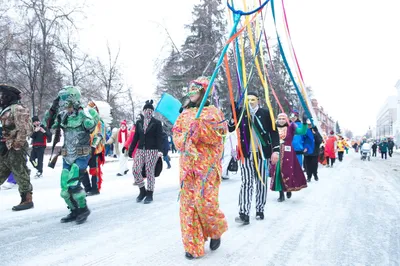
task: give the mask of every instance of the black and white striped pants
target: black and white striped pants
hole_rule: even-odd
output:
[[[253,196],[254,184],[255,182],[256,186],[256,212],[264,212],[264,208],[266,203],[267,195],[267,183],[268,163],[260,158],[258,158],[258,165],[261,176],[263,183],[261,182],[258,174],[256,168],[254,159],[252,153],[249,158],[245,158],[243,163],[241,161],[241,172],[242,182],[239,197],[239,213],[242,214],[249,215]]]

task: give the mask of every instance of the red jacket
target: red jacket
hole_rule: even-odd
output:
[[[336,138],[335,136],[331,136],[326,140],[325,149],[325,156],[334,159],[332,158],[336,158],[336,153],[335,151],[336,145],[335,146]]]
[[[124,145],[125,148],[128,153],[129,149],[129,148],[133,140],[135,133],[135,125],[133,125],[128,135],[128,137]],[[133,152],[132,153],[132,158],[134,158],[134,156],[135,156],[138,145],[139,144],[137,144]]]

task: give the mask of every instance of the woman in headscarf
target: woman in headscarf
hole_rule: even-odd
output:
[[[180,219],[182,236],[185,252],[185,258],[190,259],[200,257],[204,255],[204,243],[210,238],[210,249],[215,250],[219,248],[222,234],[227,230],[227,222],[224,215],[220,209],[218,200],[222,169],[221,164],[221,160],[224,146],[223,141],[223,136],[227,131],[227,126],[222,112],[214,106],[207,102],[198,119],[194,118],[204,97],[205,91],[208,86],[209,80],[204,77],[200,77],[189,84],[189,94],[190,102],[185,104],[181,114],[178,118],[173,129],[173,140],[177,148],[181,152],[180,159],[180,182],[181,186],[180,199]]]
[[[295,135],[305,135],[307,131],[307,122],[306,124],[307,117],[303,117],[303,122],[302,127],[298,127],[295,123],[289,123],[288,116],[284,113],[278,114],[278,116],[276,125],[279,133],[280,143],[280,154],[278,162],[276,165],[271,165],[271,190],[275,191],[279,191],[280,195],[277,201],[281,202],[285,200],[284,192],[287,192],[287,197],[291,199],[291,191],[298,191],[307,186],[306,178],[297,158],[296,153],[292,145],[292,140]]]

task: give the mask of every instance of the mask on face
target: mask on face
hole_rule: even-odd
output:
[[[147,109],[143,111],[144,117],[145,119],[149,119],[151,118],[153,114],[153,110],[151,109]]]

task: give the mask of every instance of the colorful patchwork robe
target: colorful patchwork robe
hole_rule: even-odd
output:
[[[182,239],[185,251],[196,257],[204,256],[204,243],[208,238],[217,239],[227,230],[227,222],[223,213],[219,208],[219,203],[218,199],[222,168],[221,163],[224,147],[223,140],[223,136],[227,131],[227,126],[222,112],[214,106],[206,106],[203,110],[199,119],[194,119],[199,108],[191,108],[184,110],[178,118],[173,129],[173,140],[176,147],[181,152],[180,161],[180,182],[181,186],[180,199],[180,216]]]

